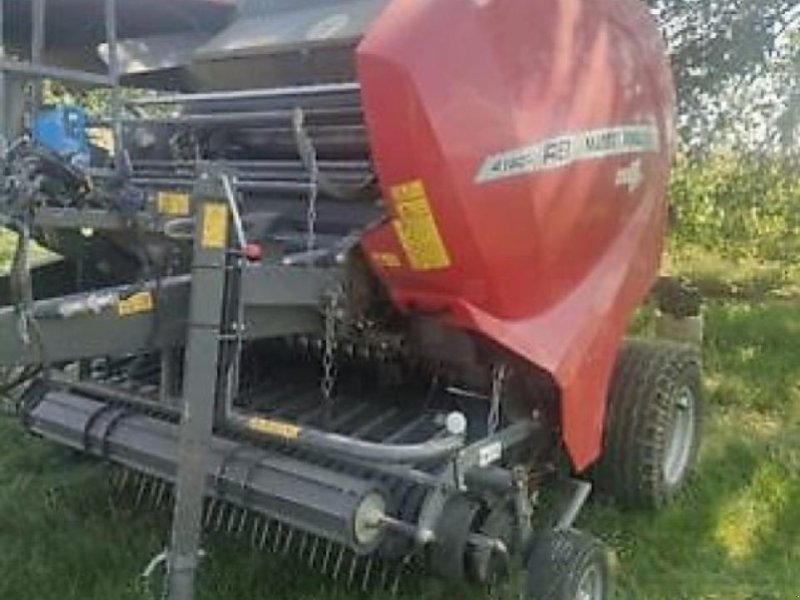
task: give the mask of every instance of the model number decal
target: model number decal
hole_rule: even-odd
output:
[[[577,162],[623,155],[658,151],[660,147],[659,130],[653,125],[624,125],[616,127],[593,130],[559,136],[530,145],[490,156],[482,164],[475,177],[476,183],[484,183],[525,174],[562,168]]]

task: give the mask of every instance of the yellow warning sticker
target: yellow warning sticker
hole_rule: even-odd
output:
[[[251,417],[247,419],[247,426],[254,431],[276,437],[292,440],[297,438],[301,431],[301,428],[292,424],[260,417]]]
[[[424,185],[420,179],[391,187],[391,194],[397,215],[393,222],[396,234],[407,256],[412,269],[421,271],[445,268],[451,265],[450,257],[442,239],[432,212]]]
[[[160,191],[157,195],[157,209],[160,214],[172,216],[187,216],[190,211],[190,200],[188,194],[181,192]]]
[[[152,311],[154,307],[154,303],[152,293],[147,291],[143,291],[134,294],[126,299],[120,299],[117,304],[117,312],[119,316],[124,317],[146,312]]]
[[[375,264],[381,267],[388,268],[399,268],[401,265],[401,260],[399,256],[392,252],[373,252],[371,256]]]
[[[215,249],[225,248],[227,241],[228,219],[228,210],[225,204],[214,202],[206,202],[203,208],[202,231],[201,244],[204,248]]]
[[[405,201],[427,196],[422,180],[417,179],[406,183],[393,186],[391,190],[392,198],[397,202]]]

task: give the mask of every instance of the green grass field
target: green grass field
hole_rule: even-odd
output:
[[[592,502],[579,523],[604,539],[615,551],[619,598],[641,600],[715,599],[736,600],[800,600],[800,351],[800,307],[791,275],[762,268],[734,270],[725,263],[692,259],[690,269],[680,261],[672,268],[695,275],[717,291],[707,310],[705,357],[709,417],[700,468],[689,490],[676,504],[658,515],[620,512],[600,499]],[[143,567],[165,544],[170,515],[135,510],[109,493],[106,467],[28,435],[12,417],[0,418],[0,599],[67,600],[145,599],[152,597],[138,577]],[[301,566],[291,559],[253,553],[241,542],[211,538],[201,580],[201,598],[213,599],[283,598],[288,599],[336,598],[351,599],[359,596]],[[482,594],[434,581],[415,580],[404,596],[428,599],[465,597],[482,598]],[[8,257],[8,242],[0,244],[0,262]]]

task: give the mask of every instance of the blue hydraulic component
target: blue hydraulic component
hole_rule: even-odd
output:
[[[57,105],[40,109],[35,116],[33,127],[33,135],[34,141],[67,159],[75,166],[85,168],[90,165],[90,146],[87,132],[88,116],[85,110],[77,106],[69,105]]]

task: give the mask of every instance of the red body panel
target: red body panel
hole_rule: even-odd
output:
[[[359,46],[357,63],[371,144],[379,176],[393,219],[365,235],[362,245],[401,310],[441,311],[452,325],[479,332],[550,372],[561,389],[563,440],[578,470],[594,462],[601,448],[607,384],[626,323],[657,275],[666,218],[665,194],[671,157],[674,101],[671,78],[660,36],[639,0],[393,0]],[[404,217],[403,195],[422,196],[435,225],[410,234],[438,237],[444,250],[422,246],[433,262],[415,264],[397,224]]]

